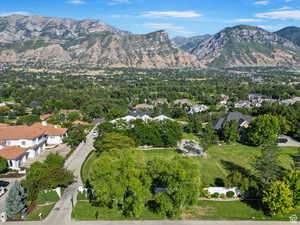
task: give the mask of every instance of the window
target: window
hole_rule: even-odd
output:
[[[22,145],[26,145],[26,141],[22,141],[21,144]]]

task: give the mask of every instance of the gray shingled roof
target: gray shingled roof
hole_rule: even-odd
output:
[[[214,127],[215,130],[219,130],[223,128],[224,124],[228,121],[236,120],[240,125],[241,124],[245,121],[251,122],[250,121],[254,118],[251,116],[241,114],[243,113],[237,112],[231,112],[229,113],[215,122]]]

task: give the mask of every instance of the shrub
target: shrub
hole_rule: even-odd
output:
[[[220,197],[220,198],[225,199],[226,197],[226,195],[225,194],[221,194]]]
[[[214,193],[210,196],[213,198],[219,198],[220,194],[216,192],[217,193]]]
[[[228,198],[232,198],[236,195],[235,194],[233,191],[228,191],[226,194],[226,195]]]

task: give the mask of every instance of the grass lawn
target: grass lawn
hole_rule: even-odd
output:
[[[81,175],[82,181],[85,185],[86,179],[87,181],[89,171],[92,165],[92,163],[97,157],[97,155],[95,151],[92,151],[88,156],[84,162],[81,169]]]
[[[59,197],[57,193],[55,192],[57,191],[50,191],[46,193],[42,191],[42,192],[39,193],[37,199],[37,203],[38,205],[42,205],[48,202],[57,202],[59,199]]]
[[[260,220],[289,221],[289,216],[295,215],[300,216],[300,209],[297,210],[283,216],[277,216],[271,217],[264,214],[262,210],[256,210],[255,207],[252,207],[248,204],[243,202],[237,201],[220,202],[218,201],[201,201],[195,206],[189,207],[182,216],[182,219],[191,220],[195,219],[196,220]],[[255,205],[255,202],[250,203]]]
[[[78,202],[72,212],[72,217],[76,220],[96,220],[96,216],[98,213],[98,220],[161,220],[166,219],[163,217],[153,213],[146,209],[144,213],[138,218],[129,218],[122,215],[118,210],[100,207],[93,206],[88,202]]]
[[[42,219],[45,219],[49,214],[54,207],[55,205],[55,203],[52,204],[44,206],[38,206],[27,216],[26,221],[39,221],[40,219],[39,214],[42,213]]]

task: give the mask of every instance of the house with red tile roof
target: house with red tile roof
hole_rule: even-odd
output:
[[[57,145],[63,143],[63,138],[67,136],[67,129],[54,126],[55,125],[46,124],[35,124],[31,126],[12,126],[0,124],[0,157],[4,158],[8,160],[8,164],[10,169],[19,170],[22,165],[26,160],[30,158],[34,158],[43,151],[45,150],[46,145]]]

